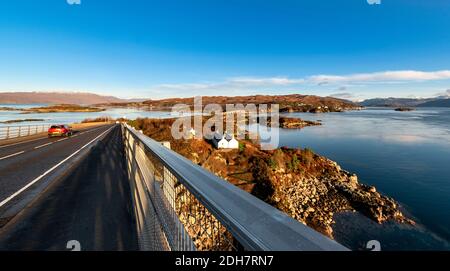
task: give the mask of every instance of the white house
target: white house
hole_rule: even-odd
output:
[[[234,137],[234,135],[231,135],[227,133],[223,134],[220,134],[216,132],[212,140],[214,146],[218,149],[238,149],[239,147],[239,143]]]

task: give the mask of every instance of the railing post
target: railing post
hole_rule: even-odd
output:
[[[10,128],[11,127],[7,126],[6,137],[6,139],[9,139]]]
[[[22,126],[19,126],[18,137],[22,136],[21,135],[21,130]]]
[[[28,126],[28,136],[30,136],[31,130],[31,126]]]

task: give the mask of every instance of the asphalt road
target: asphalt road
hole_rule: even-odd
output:
[[[0,230],[0,250],[67,250],[67,241],[76,240],[81,246],[81,250],[138,250],[135,226],[133,219],[129,187],[119,126],[115,126],[102,140],[98,141],[86,158],[72,171],[45,190],[32,205],[24,210],[8,224]],[[1,199],[6,197],[29,180],[47,169],[75,151],[88,142],[111,127],[107,126],[87,131],[83,134],[59,142],[54,139],[47,139],[9,148],[0,152],[0,158],[7,153],[25,150],[24,153],[0,161],[0,171]],[[35,148],[39,146],[50,142],[53,143],[37,149]]]
[[[10,145],[0,146],[0,207],[5,204],[5,200],[35,179],[76,151],[103,132],[112,126],[107,125],[85,130],[79,132],[70,137],[59,137],[49,138],[45,137],[35,140],[29,142],[25,141]]]

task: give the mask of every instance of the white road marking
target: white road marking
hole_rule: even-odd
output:
[[[13,194],[4,200],[0,203],[0,207],[1,207],[6,204],[11,200],[31,186],[35,183],[37,182],[50,173],[58,167],[77,154],[86,147],[88,146],[95,141],[115,127],[116,126],[113,126],[108,129],[92,140],[70,155],[48,170],[33,180]]]
[[[25,152],[26,151],[22,151],[9,155],[5,156],[0,158],[0,160],[2,160],[15,156],[19,155]]]
[[[57,142],[63,141],[69,139],[67,138],[64,138],[57,140]]]
[[[38,146],[34,147],[34,149],[38,149],[49,145],[53,144],[53,142],[51,142]]]
[[[18,142],[18,143],[11,144],[0,146],[0,149],[3,148],[11,146],[19,145],[19,144],[31,142],[44,139],[45,138],[39,138],[31,140],[30,140]]]

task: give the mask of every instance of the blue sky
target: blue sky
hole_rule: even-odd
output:
[[[230,95],[299,93],[335,96],[356,99],[375,97],[429,97],[441,94],[450,94],[450,45],[450,0],[382,0],[380,5],[369,5],[366,0],[312,0],[308,1],[294,0],[261,1],[247,0],[160,0],[82,0],[80,5],[69,5],[66,0],[15,0],[2,2],[0,9],[0,91],[80,91],[119,96],[124,98],[141,97],[151,98],[182,97],[197,95]]]

